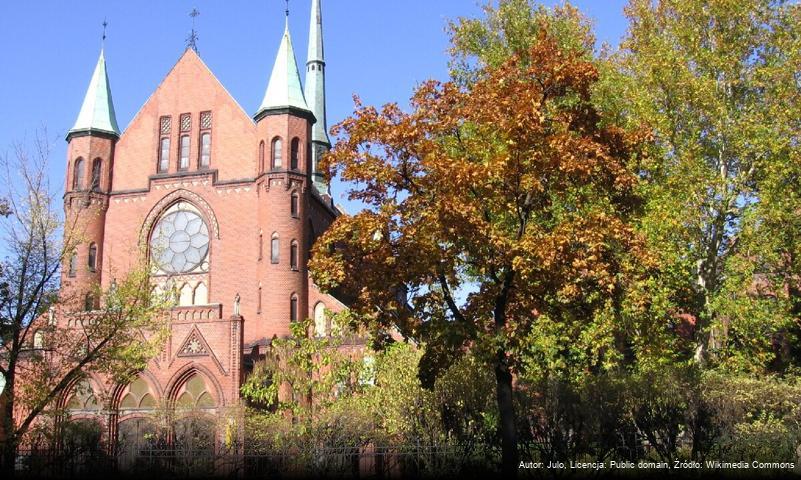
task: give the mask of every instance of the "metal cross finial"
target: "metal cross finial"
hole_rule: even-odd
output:
[[[186,39],[187,43],[187,48],[191,48],[197,52],[197,41],[199,38],[195,29],[195,21],[196,17],[200,15],[200,13],[197,8],[193,8],[189,15],[192,19],[192,28],[190,34]]]
[[[285,13],[288,18],[289,15],[289,0],[286,0],[286,8]]]
[[[104,17],[104,20],[102,24],[103,30],[101,45],[102,46],[104,46],[105,41],[106,37],[106,31],[108,24],[108,23]]]

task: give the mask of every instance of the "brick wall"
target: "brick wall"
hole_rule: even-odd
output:
[[[205,304],[175,308],[170,321],[171,335],[161,356],[153,360],[143,374],[160,402],[169,402],[190,371],[204,377],[218,407],[238,404],[238,389],[242,379],[242,346],[289,333],[291,297],[296,295],[298,319],[312,315],[315,302],[324,301],[330,310],[343,308],[336,300],[320,293],[309,281],[307,264],[312,225],[318,236],[334,218],[311,193],[308,160],[311,124],[305,116],[286,112],[274,112],[254,121],[233,99],[191,48],[187,50],[148,100],[119,139],[89,135],[70,138],[65,205],[68,218],[76,218],[85,237],[79,246],[76,277],[64,277],[64,295],[83,291],[96,281],[105,288],[132,268],[146,249],[151,229],[164,211],[179,200],[191,204],[201,215],[209,230],[208,271],[174,276],[175,284],[203,281],[209,292]],[[91,194],[71,191],[74,160],[79,157],[86,159],[84,179],[90,182],[92,158],[101,158],[105,161],[100,191]],[[270,170],[270,147],[275,136],[282,139],[283,169]],[[207,169],[199,166],[201,132],[211,133],[211,159]],[[190,136],[189,165],[185,171],[179,168],[181,135]],[[170,138],[169,161],[167,171],[159,171],[160,139]],[[98,243],[98,269],[93,273],[86,268],[89,242]],[[298,171],[288,171],[292,138],[299,139]],[[199,340],[203,347],[198,355],[180,352],[187,339]],[[271,261],[270,248],[273,233],[279,236],[280,252],[278,264]],[[200,113],[211,112],[211,129],[201,130]],[[291,268],[290,257],[293,240],[297,245],[297,268]],[[260,168],[259,143],[265,141],[265,169]],[[298,215],[291,215],[292,194],[298,195]],[[182,114],[190,114],[189,130],[182,131]],[[105,392],[120,391],[125,386],[103,385]],[[162,130],[162,117],[170,117],[170,131]],[[234,315],[233,303],[238,294],[240,316]]]

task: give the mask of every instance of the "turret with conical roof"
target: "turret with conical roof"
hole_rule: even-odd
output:
[[[290,333],[290,322],[299,320],[308,311],[309,283],[307,267],[308,252],[301,247],[308,244],[310,236],[309,225],[311,194],[311,133],[315,118],[305,100],[287,21],[264,98],[255,116],[258,142],[258,170],[257,183],[259,198],[257,215],[260,245],[268,245],[271,258],[257,262],[257,277],[260,285],[271,286],[263,292],[265,304],[273,306],[273,316],[262,315],[258,321],[266,335],[270,332]]]
[[[93,74],[78,116],[74,125],[69,132],[70,136],[75,134],[102,133],[119,137],[120,133],[117,123],[106,66],[104,52],[102,48]]]
[[[67,167],[64,203],[66,223],[72,230],[69,234],[72,241],[77,241],[73,252],[67,256],[62,273],[62,285],[61,294],[64,301],[74,304],[74,308],[88,310],[96,308],[99,300],[93,297],[94,287],[101,283],[102,273],[103,245],[105,234],[105,218],[112,186],[112,175],[115,149],[120,133],[117,123],[106,65],[104,52],[102,48],[76,121],[67,134]]]
[[[321,0],[312,0],[311,9],[309,37],[305,92],[305,96],[311,109],[317,120],[312,131],[312,173],[315,186],[320,193],[328,194],[328,188],[323,175],[318,166],[320,158],[330,149],[331,145],[327,130],[325,83],[325,61],[323,41],[322,21]]]
[[[255,116],[258,122],[264,115],[285,113],[291,109],[293,114],[314,119],[305,99],[289,30],[288,17],[285,28],[265,95]]]

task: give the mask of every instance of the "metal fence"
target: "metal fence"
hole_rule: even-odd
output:
[[[422,478],[467,476],[474,477],[487,470],[487,461],[493,465],[499,457],[494,448],[459,445],[415,445],[393,446],[362,445],[341,447],[306,448],[283,451],[252,453],[246,447],[240,452],[210,452],[206,450],[170,449],[166,448],[148,449],[109,456],[100,450],[70,453],[44,450],[21,450],[17,458],[16,471],[18,476],[61,478],[109,478],[110,474],[135,478],[190,478],[207,477],[230,478],[302,478],[311,477],[334,478]]]

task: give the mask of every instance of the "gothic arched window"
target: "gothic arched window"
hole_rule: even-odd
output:
[[[162,137],[160,141],[160,146],[158,168],[158,173],[166,173],[168,170],[170,150],[170,137]]]
[[[92,412],[100,410],[101,405],[94,391],[92,384],[87,379],[83,379],[72,388],[66,404],[66,409],[69,411],[75,411]]]
[[[188,170],[189,166],[190,139],[189,135],[182,135],[180,138],[180,152],[178,170],[183,171]]]
[[[200,138],[201,142],[199,168],[202,169],[208,168],[210,165],[211,149],[211,134],[207,132],[206,133],[202,133]]]
[[[297,170],[299,167],[299,138],[293,138],[291,144],[290,168],[293,170]]]
[[[82,189],[84,184],[84,161],[82,158],[78,158],[75,163],[74,167],[73,176],[73,190],[77,191]]]
[[[296,240],[292,240],[290,247],[290,270],[298,270],[298,244]]]
[[[38,330],[34,332],[33,339],[33,348],[36,349],[43,349],[44,347],[44,334],[42,331]]]
[[[94,272],[96,270],[97,262],[97,245],[93,242],[89,247],[87,264],[90,271]]]
[[[192,306],[193,304],[194,290],[189,283],[184,283],[181,287],[179,291],[179,300],[178,302],[179,306]]]
[[[186,408],[190,409],[201,408],[213,408],[216,404],[204,380],[199,374],[195,373],[189,378],[179,391],[175,404],[179,408]]]
[[[194,289],[193,301],[193,305],[204,305],[208,304],[208,289],[204,283],[200,282]]]
[[[278,169],[282,168],[282,142],[280,138],[276,137],[272,142],[271,163],[271,169]]]
[[[162,116],[160,119],[159,134],[160,132],[159,153],[157,169],[157,173],[167,173],[169,166],[170,150],[171,116]]]
[[[142,377],[138,377],[136,380],[127,386],[127,392],[122,398],[119,405],[120,410],[145,409],[155,408],[157,403],[150,386]]]
[[[291,206],[290,204],[291,216],[294,218],[298,218],[299,214],[299,197],[297,193],[298,192],[293,192],[291,196]]]
[[[298,298],[296,294],[292,294],[290,301],[290,322],[298,322]]]
[[[91,190],[100,190],[102,167],[102,161],[100,158],[96,158],[93,162],[92,168],[91,185]]]
[[[77,252],[72,252],[69,258],[68,267],[68,276],[70,277],[74,277],[76,276],[77,268]]]
[[[279,263],[280,259],[280,242],[278,234],[274,233],[271,239],[271,263],[275,264]]]

